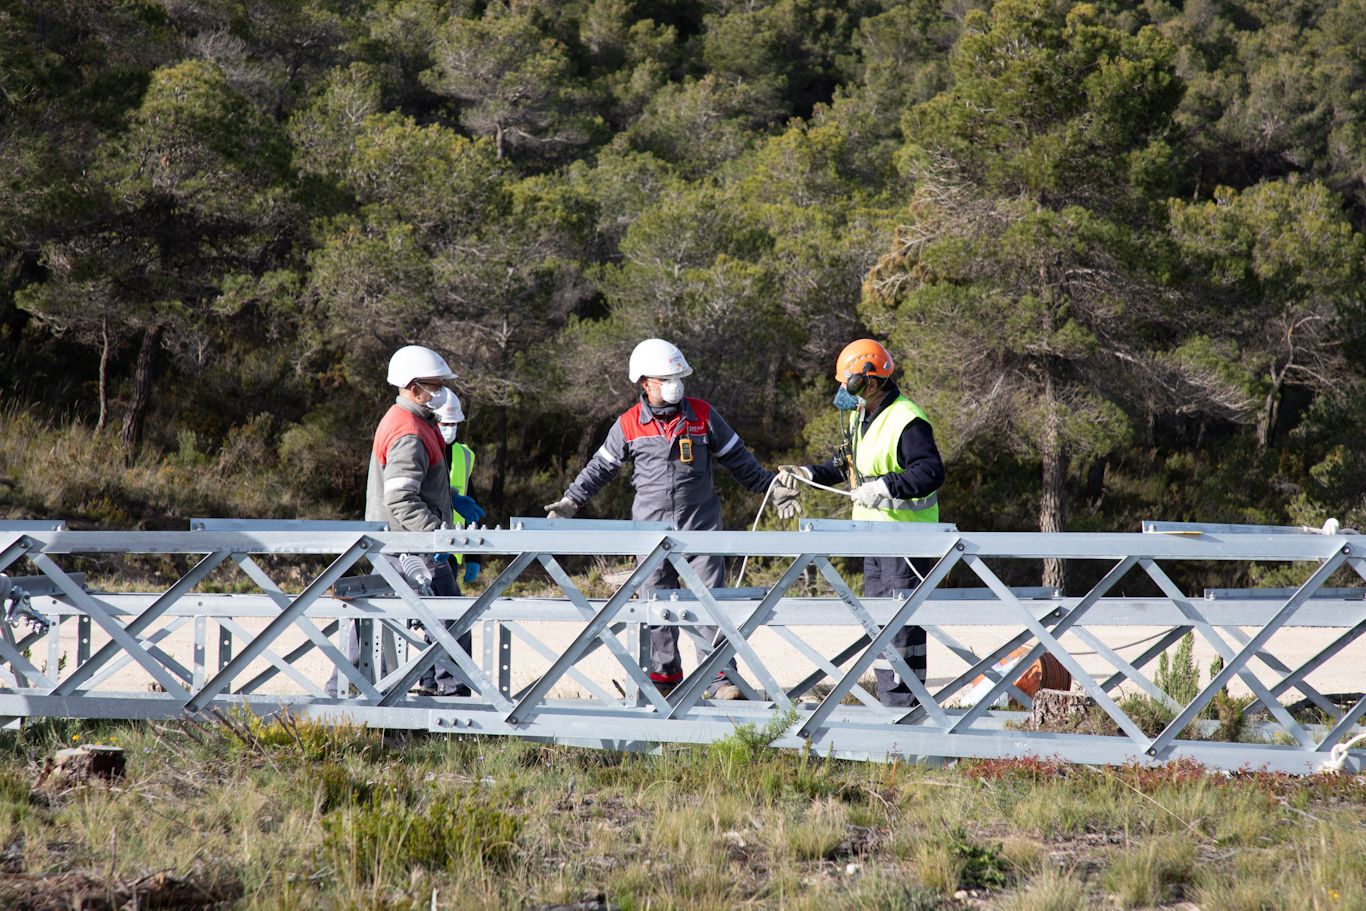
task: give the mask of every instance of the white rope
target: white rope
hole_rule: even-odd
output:
[[[1320,766],[1320,772],[1340,773],[1344,770],[1348,751],[1351,747],[1361,741],[1366,739],[1366,732],[1358,735],[1345,742],[1337,744],[1332,747],[1329,758]]]

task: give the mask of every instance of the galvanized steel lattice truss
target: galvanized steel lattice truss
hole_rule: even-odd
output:
[[[52,522],[0,523],[0,573],[30,565],[39,575],[15,579],[54,625],[50,632],[0,625],[0,718],[169,718],[244,705],[259,713],[281,710],[384,728],[511,736],[618,749],[713,741],[744,723],[762,724],[791,709],[798,719],[775,744],[846,758],[1055,756],[1083,763],[1161,762],[1185,756],[1214,767],[1313,772],[1366,713],[1366,696],[1340,707],[1308,682],[1310,673],[1349,660],[1357,681],[1363,663],[1348,649],[1366,630],[1363,588],[1324,589],[1329,578],[1344,568],[1366,580],[1366,536],[1299,534],[1295,529],[1150,523],[1143,533],[976,533],[941,525],[810,521],[797,532],[678,531],[647,523],[527,519],[510,529],[396,533],[365,523],[196,520],[188,532],[80,532]],[[1020,645],[1029,647],[1021,668],[1046,652],[1054,656],[1121,731],[1113,736],[1019,730],[1020,713],[991,708],[1005,694],[1028,706],[1031,700],[992,667]],[[382,555],[448,551],[509,558],[505,567],[477,597],[422,597]],[[199,562],[160,595],[91,592],[62,563],[131,555],[192,555]],[[1182,592],[1163,567],[1190,561],[1291,561],[1306,568],[1297,589]],[[719,627],[718,648],[666,697],[648,679],[648,626],[698,623]],[[1230,743],[1182,739],[1188,726],[1235,677],[1254,695],[1247,712],[1269,712],[1280,742]],[[937,561],[920,586],[890,599],[857,597],[832,560],[862,556],[927,557]],[[1155,659],[1190,631],[1222,657],[1224,666],[1186,705],[1178,705],[1153,682]],[[1080,598],[1006,586],[991,565],[1049,558],[1102,562],[1109,570]],[[921,626],[963,664],[960,673],[931,692],[887,646],[907,622]],[[773,558],[784,569],[776,583],[761,588],[709,590],[686,559],[705,554]],[[637,558],[637,566],[609,599],[588,599],[559,561],[566,556]],[[884,653],[920,701],[914,710],[884,708],[858,682]],[[453,662],[476,693],[463,699],[419,696],[409,690],[437,660]],[[1176,717],[1156,736],[1146,735],[1119,705],[1120,686],[1167,704]],[[334,558],[302,590],[287,593],[261,565],[268,558]],[[1293,668],[1272,654],[1277,632],[1306,626],[1327,634],[1328,642]],[[791,667],[767,667],[749,640],[769,630],[812,667],[794,684]],[[749,701],[716,703],[703,698],[717,671],[738,658]],[[236,563],[260,594],[212,594],[196,591],[215,568]],[[665,562],[676,568],[683,588],[667,600],[634,598],[645,577]],[[1100,634],[1116,626],[1148,628],[1152,642],[1136,657],[1124,658]],[[999,646],[977,655],[948,630],[990,626],[1013,630]],[[533,565],[543,568],[560,592],[556,597],[503,596]],[[513,638],[548,665],[529,685],[513,690]],[[576,666],[601,648],[612,657],[617,693]],[[528,625],[573,624],[574,639],[559,650],[546,645]],[[1116,583],[1132,574],[1152,580],[1160,597],[1112,596]],[[1294,718],[1281,700],[1297,691],[1320,711],[1321,725]],[[800,634],[808,627],[847,627],[837,648],[814,645]],[[106,687],[133,663],[150,691],[120,692]],[[354,663],[338,648],[339,629],[354,621],[362,656]],[[959,702],[979,674],[994,681],[991,691],[969,708]],[[455,637],[480,629],[482,661],[460,651]],[[819,575],[837,597],[791,596]],[[1083,649],[1109,663],[1103,673],[1087,673],[1078,658]],[[954,569],[983,588],[944,587]],[[571,681],[582,691],[577,698],[552,697],[552,690]],[[381,655],[386,637],[399,644],[386,671]],[[325,679],[336,673],[343,696],[327,696]],[[428,645],[409,622],[421,623],[436,640]],[[1360,770],[1363,753],[1352,751],[1346,768]],[[349,578],[368,563],[378,577]],[[42,670],[29,656],[47,654]]]

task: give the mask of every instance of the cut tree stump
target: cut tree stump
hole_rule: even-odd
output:
[[[1050,689],[1040,689],[1033,697],[1033,702],[1028,726],[1029,730],[1054,731],[1073,731],[1078,729],[1087,719],[1094,700],[1084,693]]]
[[[37,782],[37,786],[57,790],[63,790],[91,783],[110,785],[124,777],[126,766],[126,757],[121,747],[94,744],[60,750],[46,762]]]

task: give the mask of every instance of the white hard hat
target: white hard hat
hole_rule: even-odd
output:
[[[642,341],[634,348],[629,361],[629,375],[632,383],[637,383],[643,377],[651,377],[663,379],[684,378],[694,373],[682,353],[675,345],[662,339],[651,338]]]
[[[456,394],[452,392],[448,397],[446,403],[433,411],[438,423],[459,423],[465,420],[461,402]]]
[[[450,368],[445,360],[433,350],[422,346],[410,345],[399,349],[392,355],[388,367],[388,383],[403,388],[418,379],[431,379],[453,381],[458,377]]]

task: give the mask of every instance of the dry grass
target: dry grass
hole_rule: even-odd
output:
[[[506,741],[423,737],[384,740],[360,728],[332,728],[238,718],[230,726],[98,725],[52,722],[0,737],[0,860],[8,874],[128,883],[153,873],[236,882],[240,908],[431,908],[433,891],[439,908],[534,908],[601,895],[622,910],[675,908],[1052,909],[1153,906],[1185,899],[1205,908],[1362,908],[1366,887],[1366,784],[1359,778],[1311,781],[1275,776],[1206,776],[1195,771],[1032,769],[1027,762],[942,768],[834,762],[767,749],[762,731],[746,731],[710,748],[670,749],[658,756],[621,755]],[[77,735],[84,741],[117,739],[129,756],[128,777],[117,787],[40,794],[31,788],[39,760]]]

